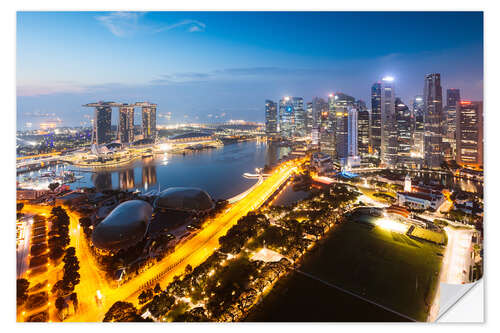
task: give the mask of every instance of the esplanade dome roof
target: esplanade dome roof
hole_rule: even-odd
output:
[[[175,210],[192,211],[203,211],[212,209],[214,206],[214,202],[208,193],[201,189],[192,187],[173,187],[165,190],[160,193],[154,204],[155,208],[171,209]]]
[[[92,241],[95,246],[100,249],[114,251],[127,248],[136,244],[143,239],[151,219],[153,210],[150,204],[141,200],[131,200],[122,203],[112,210],[110,214],[99,224],[95,228],[92,234]]]

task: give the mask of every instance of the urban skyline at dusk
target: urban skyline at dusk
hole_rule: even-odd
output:
[[[483,44],[482,13],[466,12],[426,13],[344,12],[306,13],[280,12],[254,13],[195,12],[41,13],[19,12],[18,17],[17,58],[18,128],[22,129],[27,121],[35,125],[41,121],[60,119],[61,126],[89,125],[89,111],[80,105],[99,100],[125,102],[130,99],[155,101],[158,105],[158,124],[166,124],[166,114],[171,114],[171,122],[209,122],[239,119],[263,122],[263,101],[268,98],[277,99],[285,95],[300,96],[309,101],[316,96],[326,98],[330,92],[343,92],[369,103],[371,85],[385,75],[393,76],[397,84],[396,95],[409,105],[414,96],[423,94],[422,76],[434,72],[441,73],[443,89],[459,88],[464,99],[482,100]]]
[[[16,251],[16,322],[384,322],[436,322],[450,308],[452,297],[456,300],[484,276],[484,123],[487,119],[483,105],[483,12],[17,12]]]

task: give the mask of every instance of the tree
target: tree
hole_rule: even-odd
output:
[[[17,279],[16,287],[17,295],[17,305],[21,305],[26,301],[28,297],[28,293],[27,292],[29,288],[29,281],[25,279]]]
[[[24,203],[20,202],[22,203],[17,203],[16,205],[16,209],[17,211],[21,211],[23,209],[24,205]]]
[[[75,310],[75,312],[78,308],[78,300],[76,292],[74,292],[70,295],[70,300],[73,302],[73,306]]]
[[[104,317],[103,322],[141,322],[146,321],[139,315],[137,310],[132,303],[120,301],[116,301],[107,312]]]
[[[156,293],[156,294],[161,292],[162,291],[161,287],[159,283],[157,283],[154,288],[154,293]]]
[[[193,269],[191,265],[189,263],[185,268],[185,273],[187,274],[191,273]]]
[[[55,183],[50,183],[49,186],[48,186],[51,191],[53,191],[58,188],[60,184],[57,182],[53,182]]]
[[[64,298],[60,296],[56,299],[55,304],[55,306],[58,311],[60,311],[66,306],[66,302]]]

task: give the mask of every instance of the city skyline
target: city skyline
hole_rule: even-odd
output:
[[[173,122],[210,122],[237,119],[264,121],[262,104],[267,99],[277,100],[282,96],[303,97],[305,104],[317,96],[326,99],[329,92],[342,92],[370,103],[369,88],[384,75],[394,76],[397,87],[396,96],[409,106],[415,96],[423,94],[422,77],[430,72],[442,73],[442,89],[459,88],[464,99],[482,100],[483,42],[482,13],[425,12],[417,13],[338,13],[328,12],[306,13],[232,13],[161,12],[149,13],[93,13],[37,13],[19,12],[18,16],[17,65],[17,108],[18,129],[22,129],[26,122],[36,123],[59,118],[62,126],[90,125],[91,111],[80,106],[86,103],[101,100],[124,102],[131,99],[153,101],[158,104],[158,124],[165,124],[168,114]],[[392,32],[376,44],[370,36],[375,33],[382,37],[385,30]],[[298,20],[308,29],[294,28]],[[135,123],[140,124],[140,114],[135,114]],[[469,22],[466,29],[459,23],[463,20]],[[273,28],[272,37],[264,31]],[[430,33],[434,34],[432,38],[423,38]],[[53,15],[58,15],[58,20],[52,20]]]

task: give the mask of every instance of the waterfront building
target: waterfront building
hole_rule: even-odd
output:
[[[442,160],[443,117],[442,106],[442,88],[440,82],[440,73],[433,73],[425,75],[424,92],[424,162],[427,167],[435,169],[440,168]]]
[[[456,140],[457,149],[456,160],[459,165],[476,168],[483,166],[483,105],[482,101],[475,102],[467,101],[462,101],[457,104],[456,124],[457,134],[457,142]]]
[[[214,202],[208,193],[201,189],[193,187],[171,187],[161,192],[154,203],[154,208],[160,210],[172,210],[196,213],[203,213],[212,210],[215,206]]]
[[[100,223],[93,229],[92,236],[92,243],[98,250],[105,251],[114,252],[131,247],[141,241],[144,237],[148,229],[151,219],[153,210],[150,204],[141,200],[129,200],[119,205]]]
[[[389,166],[394,166],[397,161],[398,146],[397,141],[397,132],[395,106],[395,98],[394,79],[391,77],[385,77],[382,79],[381,90],[381,138],[380,155],[382,163],[383,163]]]
[[[277,108],[277,104],[271,100],[266,100],[265,103],[265,118],[266,124],[265,131],[267,136],[269,137],[276,136],[278,133],[278,129]]]
[[[156,139],[157,134],[156,123],[156,109],[157,105],[146,102],[139,102],[134,105],[142,108],[142,133],[143,139]]]
[[[123,104],[119,109],[118,137],[121,143],[129,143],[133,142],[134,138],[134,105]]]
[[[374,153],[380,156],[381,142],[381,102],[382,86],[380,82],[372,84],[371,93],[371,125],[370,129],[371,133],[370,136],[371,144],[371,148]]]
[[[108,143],[112,141],[111,118],[112,114],[112,110],[111,106],[107,105],[103,105],[95,108],[94,127],[94,143],[98,144],[104,144]]]
[[[115,106],[116,103],[112,102],[106,102],[100,101],[96,103],[90,103],[82,106],[87,107],[94,107],[94,113],[92,133],[92,144],[105,144],[110,142],[113,138],[113,134],[111,128],[112,106]]]

